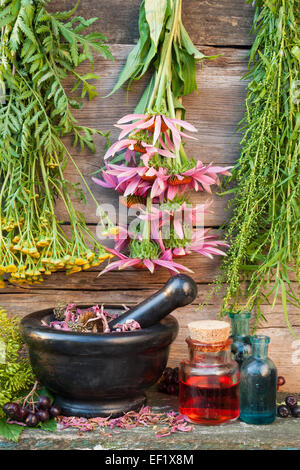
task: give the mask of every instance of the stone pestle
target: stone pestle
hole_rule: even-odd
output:
[[[164,286],[157,292],[130,310],[109,322],[109,326],[112,330],[116,324],[122,324],[126,322],[126,320],[134,320],[138,322],[142,328],[147,328],[157,323],[174,310],[189,304],[196,298],[197,292],[197,286],[194,280],[190,277],[184,274],[179,274],[170,278]]]

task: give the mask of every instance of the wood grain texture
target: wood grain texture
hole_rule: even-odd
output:
[[[187,110],[186,117],[198,130],[197,141],[186,141],[186,149],[189,155],[206,163],[213,162],[220,164],[226,164],[233,163],[238,156],[240,135],[235,133],[237,125],[243,116],[247,82],[241,79],[247,70],[247,61],[246,52],[242,50],[206,47],[201,50],[207,55],[223,54],[215,60],[206,61],[197,67],[197,78],[198,92],[184,98],[184,105]],[[120,130],[113,126],[123,116],[133,111],[147,83],[148,77],[132,84],[129,93],[125,88],[119,90],[110,97],[103,99],[111,90],[125,62],[131,46],[121,45],[115,45],[110,48],[115,58],[114,62],[105,60],[98,55],[95,61],[94,72],[102,78],[96,84],[99,95],[96,99],[85,103],[82,109],[74,113],[78,120],[91,127],[97,127],[106,132],[111,132],[112,142],[118,137]],[[90,156],[88,152],[81,154],[74,148],[73,153],[85,174],[97,170],[103,163],[103,157],[106,143],[104,138],[97,137],[97,152],[95,156]],[[74,82],[70,80],[66,82],[66,90],[70,92]],[[83,63],[78,70],[84,72],[87,66]]]
[[[249,46],[251,42],[251,38],[249,34],[252,25],[253,7],[246,4],[245,0],[205,0],[183,0],[183,22],[195,44]],[[90,29],[100,31],[107,36],[109,43],[129,44],[136,43],[138,36],[138,13],[141,0],[129,0],[125,2],[121,0],[81,0],[77,12],[80,15],[87,17],[98,17],[99,21]],[[48,7],[48,11],[61,11],[71,9],[75,4],[75,0],[52,0]]]

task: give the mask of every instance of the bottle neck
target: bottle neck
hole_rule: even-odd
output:
[[[252,348],[252,356],[257,358],[261,358],[262,359],[267,358],[268,354],[268,348],[270,340],[271,339],[267,336],[260,335],[256,335],[251,338]]]
[[[231,321],[231,325],[232,335],[234,337],[242,336],[240,337],[250,336],[250,325],[249,323],[251,315],[249,312],[242,312],[238,313],[229,313],[229,317]]]
[[[189,351],[189,360],[194,363],[205,363],[209,364],[222,363],[226,363],[230,362],[231,358],[231,352],[230,350],[209,352],[199,351],[190,348]]]
[[[188,345],[189,349],[189,358],[191,362],[196,363],[217,364],[224,363],[229,363],[231,360],[231,351],[232,339],[227,339],[224,343],[207,344],[203,344],[190,339],[192,338],[187,338],[186,341]]]

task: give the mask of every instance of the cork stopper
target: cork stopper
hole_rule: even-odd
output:
[[[228,339],[230,332],[230,324],[224,321],[210,320],[203,320],[199,321],[195,321],[188,324],[188,328],[190,335],[191,339],[203,344],[209,344],[224,343]]]

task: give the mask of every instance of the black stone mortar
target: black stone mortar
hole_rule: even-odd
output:
[[[181,274],[171,278],[161,290],[109,323],[111,331],[116,323],[123,323],[131,319],[138,321],[142,329],[128,332],[94,333],[82,333],[58,330],[42,325],[42,320],[49,324],[54,318],[53,309],[47,309],[29,314],[21,322],[21,333],[28,346],[32,368],[38,380],[55,395],[55,404],[61,407],[63,414],[67,416],[81,416],[85,417],[108,416],[116,417],[131,410],[138,410],[146,401],[145,391],[155,384],[160,377],[167,364],[170,346],[178,332],[178,324],[176,319],[168,314],[177,308],[189,304],[195,299],[197,292],[196,284],[190,277]],[[116,314],[120,314],[120,307],[106,305],[104,310]],[[87,308],[90,306],[77,306],[81,308]]]
[[[24,318],[21,323],[21,332],[29,348],[30,362],[37,379],[55,395],[55,404],[61,407],[63,414],[67,416],[79,416],[90,417],[110,415],[114,417],[119,416],[131,410],[138,410],[146,401],[145,391],[158,380],[167,364],[170,345],[177,335],[178,329],[177,320],[170,315],[154,326],[140,330],[122,333],[109,333],[97,334],[72,332],[52,329],[41,325],[42,319],[48,323],[54,320],[52,308],[32,313]],[[120,313],[120,307],[105,306],[107,312]],[[79,308],[86,308],[89,306],[79,306]]]

